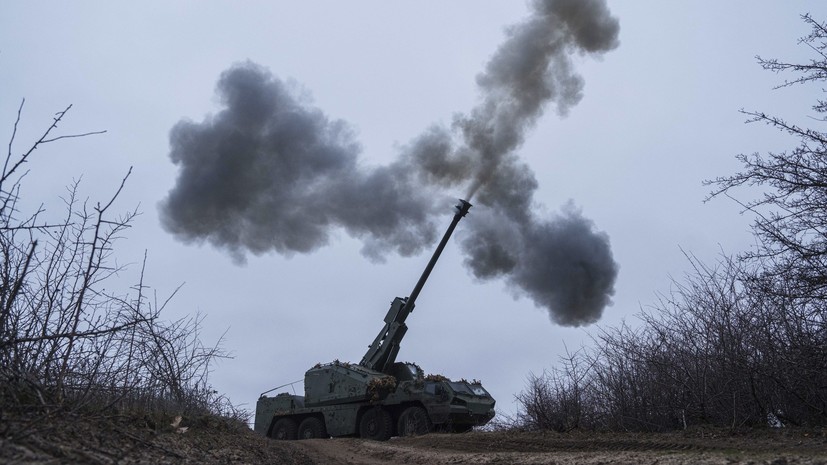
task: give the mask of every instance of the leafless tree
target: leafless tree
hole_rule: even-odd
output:
[[[796,144],[792,149],[778,153],[739,155],[745,169],[733,175],[719,178],[707,183],[716,187],[710,196],[728,195],[743,185],[760,186],[764,192],[762,198],[740,203],[755,215],[753,230],[759,246],[739,256],[751,271],[742,280],[747,288],[755,314],[760,315],[764,343],[758,360],[763,381],[769,379],[777,395],[767,401],[769,405],[779,404],[774,410],[790,422],[802,421],[810,422],[827,417],[827,319],[827,134],[822,127],[827,120],[827,101],[817,97],[811,109],[816,113],[809,120],[816,126],[808,127],[760,111],[745,111],[751,122],[762,122],[775,129],[789,134]],[[801,17],[811,30],[798,41],[815,55],[808,62],[798,63],[757,57],[763,69],[792,76],[777,87],[808,86],[816,96],[824,93],[823,83],[827,80],[827,23],[817,21],[807,14]]]
[[[750,122],[761,122],[790,135],[797,145],[790,150],[763,155],[758,153],[737,156],[744,166],[743,171],[706,182],[714,188],[709,198],[730,194],[741,185],[758,186],[764,189],[763,197],[741,203],[745,209],[756,214],[753,229],[758,240],[758,249],[743,254],[743,258],[762,260],[767,291],[785,292],[794,297],[826,298],[827,274],[827,133],[817,128],[808,128],[760,111],[744,111]],[[812,50],[816,56],[806,63],[794,63],[758,57],[759,62],[764,69],[778,73],[794,73],[793,77],[777,87],[812,86],[814,92],[824,92],[822,85],[827,79],[827,23],[820,23],[807,14],[802,19],[811,27],[811,32],[800,40],[800,44]],[[811,109],[817,113],[810,119],[821,126],[827,121],[827,104],[823,98],[817,98]],[[784,286],[775,287],[774,281],[784,281]]]
[[[112,291],[114,278],[127,272],[114,258],[116,243],[130,227],[138,211],[116,214],[112,211],[132,169],[113,188],[115,193],[104,202],[93,203],[80,197],[79,183],[75,182],[65,190],[63,215],[52,220],[42,205],[28,212],[22,203],[23,181],[31,174],[22,169],[36,150],[56,141],[102,133],[54,135],[71,106],[56,114],[51,125],[22,153],[16,154],[15,141],[24,103],[20,103],[0,181],[0,426],[0,434],[22,433],[18,425],[32,415],[46,415],[59,410],[103,412],[115,408],[135,408],[158,412],[236,413],[231,405],[208,385],[208,375],[215,360],[226,355],[219,345],[204,346],[199,337],[202,316],[171,322],[162,321],[161,314],[169,299],[159,303],[144,283],[144,267],[140,271],[135,285],[124,291]]]
[[[793,149],[779,153],[739,155],[745,170],[706,183],[715,187],[709,198],[728,196],[740,186],[757,186],[764,189],[764,196],[740,204],[756,217],[753,227],[757,247],[734,257],[724,256],[711,267],[687,254],[692,270],[681,280],[673,280],[673,289],[640,315],[640,324],[601,329],[594,337],[594,346],[577,354],[577,366],[585,369],[576,373],[564,367],[572,366],[571,359],[540,377],[530,375],[526,389],[516,397],[522,409],[518,417],[526,426],[561,430],[571,423],[572,411],[578,412],[579,427],[615,430],[664,430],[704,425],[734,428],[766,426],[779,421],[785,425],[827,426],[827,132],[806,128],[758,111],[744,111],[751,122],[763,122],[792,136],[797,145]],[[816,54],[808,63],[789,63],[774,59],[757,58],[765,70],[798,75],[778,86],[820,85],[827,80],[827,26],[804,14],[803,19],[812,31],[799,42]],[[811,119],[819,125],[827,122],[827,101],[818,98],[812,108],[818,116]],[[577,408],[569,408],[575,391]]]

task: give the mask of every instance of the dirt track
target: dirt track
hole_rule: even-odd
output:
[[[743,464],[760,465],[827,464],[827,434],[822,430],[795,430],[789,429],[750,431],[734,434],[728,431],[702,430],[663,434],[600,433],[580,433],[475,432],[464,434],[433,434],[410,438],[394,438],[384,443],[351,438],[323,439],[296,441],[275,441],[256,435],[242,424],[209,418],[195,418],[181,424],[188,428],[184,433],[169,424],[138,416],[129,416],[92,419],[78,417],[58,416],[37,423],[28,429],[18,429],[17,437],[0,438],[0,464],[264,464],[287,465],[336,464],[593,464],[655,464],[664,465],[687,464]]]
[[[822,433],[802,433],[796,436],[771,432],[738,436],[730,435],[723,436],[699,433],[696,437],[680,434],[660,435],[605,434],[503,433],[474,433],[462,435],[429,435],[417,438],[394,439],[382,443],[352,439],[311,440],[285,443],[286,447],[307,458],[312,463],[331,463],[368,465],[393,463],[414,464],[620,464],[640,464],[645,463],[666,465],[683,464],[827,464],[827,440]]]

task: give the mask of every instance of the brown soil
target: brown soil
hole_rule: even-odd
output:
[[[289,444],[305,454],[315,463],[370,464],[404,463],[409,464],[598,464],[761,464],[781,465],[792,464],[827,464],[827,435],[821,431],[765,431],[736,434],[700,430],[692,433],[655,434],[577,433],[558,434],[554,433],[480,432],[457,435],[434,434],[413,438],[395,439],[382,443],[352,439],[340,439],[299,441]]]
[[[11,439],[0,439],[0,463],[29,464],[240,464],[244,463],[291,464],[548,464],[764,464],[778,465],[797,464],[827,464],[827,433],[823,430],[778,429],[735,433],[716,430],[699,430],[666,434],[479,432],[455,435],[433,434],[411,438],[395,438],[384,443],[350,438],[298,441],[273,441],[256,435],[240,424],[215,418],[203,418],[181,422],[189,428],[183,434],[168,424],[158,425],[151,419],[130,417],[86,419],[61,417],[40,421],[25,432]]]

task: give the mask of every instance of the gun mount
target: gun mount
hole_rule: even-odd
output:
[[[453,381],[441,375],[426,375],[417,364],[395,362],[401,342],[407,330],[405,321],[414,308],[417,298],[458,223],[469,211],[471,204],[461,199],[453,219],[416,284],[408,297],[394,299],[384,319],[384,325],[359,364],[341,363],[318,364],[304,373],[305,396],[299,396],[282,393],[272,397],[261,395],[256,406],[255,431],[274,439],[302,439],[354,435],[377,440],[385,440],[394,435],[424,434],[435,429],[443,431],[464,432],[475,426],[484,425],[493,418],[495,401],[478,381]]]
[[[391,304],[390,308],[384,319],[385,325],[373,342],[359,364],[366,368],[386,373],[395,362],[401,341],[407,331],[406,318],[413,310],[417,298],[458,223],[468,212],[472,205],[467,201],[460,199],[460,204],[455,206],[456,212],[452,221],[443,236],[421,276],[410,294],[407,298],[396,297]]]

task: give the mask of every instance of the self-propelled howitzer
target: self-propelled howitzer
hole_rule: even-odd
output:
[[[478,381],[453,381],[441,375],[426,375],[417,364],[396,362],[401,342],[407,330],[406,319],[413,310],[417,298],[459,221],[467,214],[472,204],[461,199],[452,221],[438,245],[415,287],[407,298],[395,297],[384,319],[384,325],[358,365],[335,361],[328,364],[318,364],[304,374],[305,396],[299,396],[283,393],[272,397],[262,394],[257,403],[255,431],[276,439],[300,439],[355,435],[376,440],[385,440],[394,435],[424,434],[432,430],[464,432],[475,426],[484,425],[493,418],[495,401]]]

